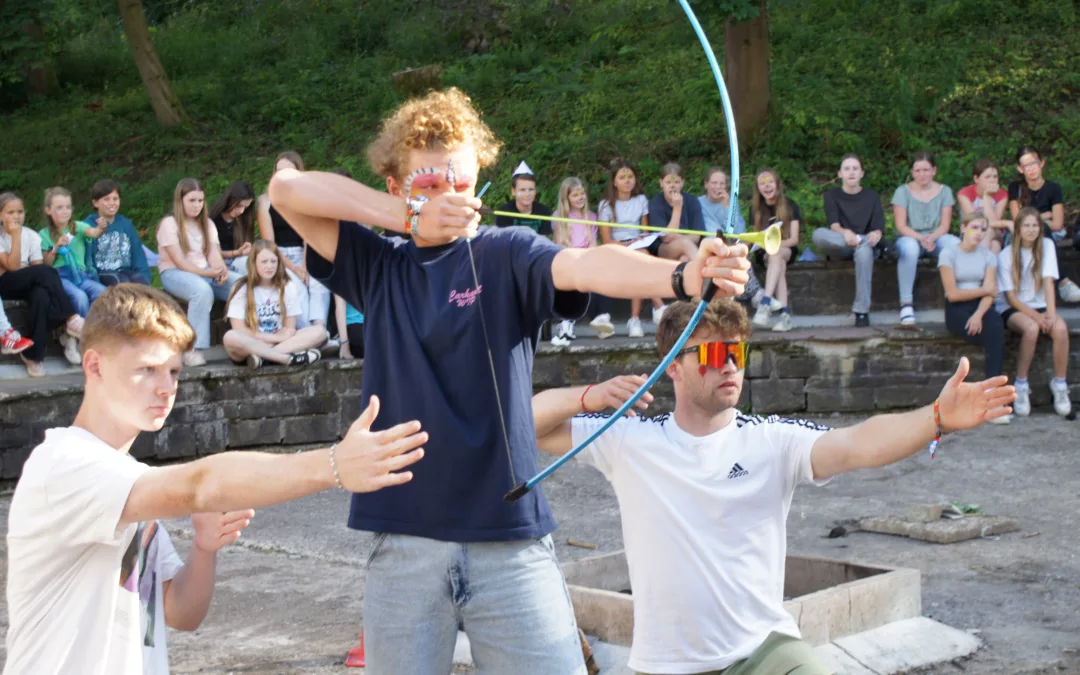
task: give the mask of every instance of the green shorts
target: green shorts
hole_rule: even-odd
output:
[[[808,643],[773,631],[749,658],[735,663],[722,671],[710,671],[698,675],[832,675],[832,671],[826,668]]]

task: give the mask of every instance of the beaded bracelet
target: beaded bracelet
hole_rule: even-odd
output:
[[[329,457],[332,470],[336,485],[340,489],[345,490],[345,489],[341,481],[336,463],[335,452],[336,448],[336,444],[329,449]]]

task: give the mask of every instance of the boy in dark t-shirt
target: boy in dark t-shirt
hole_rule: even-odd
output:
[[[498,227],[526,226],[541,235],[550,238],[554,234],[551,221],[529,218],[530,215],[552,216],[551,209],[539,202],[535,201],[537,193],[537,186],[536,177],[523,161],[516,170],[512,178],[512,194],[513,200],[502,205],[497,210],[516,213],[521,216],[496,216],[494,224]]]
[[[503,503],[502,494],[538,469],[531,405],[533,359],[541,323],[554,316],[575,317],[585,312],[589,290],[616,297],[671,295],[676,263],[638,255],[621,246],[574,249],[560,247],[526,227],[480,228],[475,186],[480,169],[493,163],[500,145],[463,92],[452,89],[405,102],[387,121],[368,153],[375,172],[385,177],[389,195],[334,174],[282,170],[272,177],[270,199],[309,244],[309,272],[367,315],[366,352],[373,355],[363,371],[363,398],[378,395],[382,409],[372,428],[375,432],[402,419],[418,419],[430,436],[423,465],[417,465],[408,488],[384,492],[382,498],[353,495],[349,523],[351,528],[379,533],[368,566],[364,603],[366,654],[371,671],[389,675],[450,672],[455,635],[460,624],[469,636],[475,661],[484,672],[566,675],[586,672],[572,610],[550,538],[556,523],[540,489],[513,504]],[[738,295],[747,279],[746,248],[707,239],[698,257],[684,267],[682,292],[698,293],[705,277],[715,278],[721,295]],[[388,239],[338,221],[356,221],[412,235],[412,240]]]

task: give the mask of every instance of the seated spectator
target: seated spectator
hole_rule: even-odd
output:
[[[252,187],[247,181],[238,180],[233,182],[221,197],[209,208],[209,216],[216,229],[223,259],[230,270],[242,274],[246,274],[247,262],[246,258],[250,251],[252,243],[255,239],[254,209],[252,208],[255,197]]]
[[[897,188],[892,198],[893,213],[898,236],[897,245],[899,256],[897,270],[900,301],[900,323],[904,326],[914,326],[916,322],[913,304],[913,292],[918,261],[923,257],[937,257],[945,248],[957,245],[960,240],[949,232],[952,222],[952,213],[955,202],[951,188],[935,181],[936,165],[932,154],[928,152],[917,152],[911,168],[912,181]]]
[[[997,256],[981,244],[982,239],[989,235],[989,219],[979,210],[964,216],[961,227],[962,238],[959,244],[944,249],[938,257],[938,266],[946,299],[945,317],[946,326],[950,333],[972,344],[983,346],[985,353],[985,372],[987,378],[999,376],[1003,371],[1004,345],[1004,321],[994,306],[997,295]],[[1011,422],[1011,415],[1005,415],[990,422],[1004,424]]]
[[[1054,242],[1043,236],[1042,213],[1035,207],[1025,207],[1016,214],[1012,245],[1000,253],[998,260],[998,286],[1000,293],[996,305],[1009,329],[1021,335],[1021,343],[1017,361],[1015,415],[1026,416],[1030,414],[1030,387],[1027,379],[1040,333],[1051,336],[1053,344],[1053,360],[1054,376],[1050,384],[1055,410],[1061,417],[1071,413],[1069,389],[1066,379],[1069,353],[1069,331],[1064,321],[1056,312],[1054,285],[1058,267]]]
[[[597,221],[597,215],[589,209],[587,189],[583,182],[577,177],[567,177],[560,186],[556,213],[556,217],[580,219],[582,221]],[[598,244],[598,227],[584,222],[554,222],[553,227],[553,241],[557,244],[572,248],[595,248]],[[605,296],[595,293],[590,296],[589,314],[594,317],[590,324],[600,339],[610,337],[615,330],[610,317],[610,299]],[[571,340],[577,339],[574,330],[574,320],[562,320],[550,342],[556,346],[568,346]]]
[[[27,301],[31,344],[23,349],[21,356],[31,377],[45,376],[44,356],[49,331],[56,326],[65,326],[60,341],[64,346],[65,357],[73,364],[82,363],[77,341],[81,334],[84,320],[75,311],[65,292],[59,276],[54,268],[44,265],[40,238],[35,232],[23,226],[25,219],[25,205],[22,199],[13,192],[0,193],[0,297]],[[11,349],[19,346],[16,340]]]
[[[973,171],[973,183],[961,189],[957,194],[957,202],[960,208],[962,218],[976,211],[982,211],[989,220],[990,229],[982,241],[981,245],[991,250],[996,256],[1006,244],[1006,237],[1013,232],[1013,221],[1005,218],[1005,212],[1008,202],[1008,191],[1000,187],[998,167],[989,159],[983,158],[976,161]]]
[[[335,294],[335,303],[336,321],[340,332],[344,326],[344,331],[340,333],[339,357],[343,360],[364,358],[364,329],[365,317],[363,313],[339,295]]]
[[[0,354],[7,355],[15,355],[20,354],[34,345],[33,341],[22,336],[10,323],[4,310],[2,298],[0,298]]]
[[[855,318],[855,326],[869,326],[869,316],[875,248],[881,244],[884,231],[885,219],[880,197],[874,190],[860,186],[864,171],[859,155],[849,154],[843,158],[838,175],[842,181],[842,187],[829,190],[824,194],[824,209],[829,228],[817,228],[813,234],[813,243],[823,255],[830,258],[855,259],[855,296],[852,308]]]
[[[158,264],[163,290],[187,304],[187,316],[196,334],[194,349],[183,354],[184,365],[193,366],[204,365],[206,361],[200,350],[210,348],[211,328],[211,313],[215,298],[226,301],[234,284],[242,276],[227,269],[222,257],[216,229],[210,226],[205,205],[205,194],[197,179],[187,178],[179,182],[174,192],[173,211],[161,221],[156,232],[160,257]]]
[[[698,197],[702,212],[705,228],[710,234],[743,234],[746,230],[746,223],[738,206],[736,205],[733,222],[729,224],[728,219],[730,208],[730,184],[729,177],[720,166],[712,166],[706,174],[704,184],[705,194]]]
[[[549,216],[553,215],[551,209],[536,200],[537,192],[537,183],[536,176],[523,160],[515,170],[511,180],[511,192],[512,200],[498,207],[499,211],[515,213],[519,216],[496,216],[495,223],[496,227],[524,226],[529,227],[542,236],[552,237],[553,231],[552,222],[528,217],[532,215]]]
[[[1017,153],[1017,170],[1022,175],[1022,179],[1010,183],[1008,190],[1010,212],[1014,220],[1018,220],[1018,213],[1022,208],[1029,207],[1036,209],[1043,224],[1044,234],[1055,243],[1063,239],[1065,235],[1063,193],[1059,184],[1045,179],[1043,175],[1045,161],[1034,147],[1024,146]],[[1062,300],[1069,302],[1080,302],[1080,286],[1068,278],[1062,278],[1058,268],[1055,276],[1061,280],[1057,285]]]
[[[229,297],[227,313],[232,328],[224,336],[223,343],[231,359],[238,363],[246,362],[251,369],[258,369],[266,361],[283,365],[307,365],[318,361],[321,355],[317,348],[326,342],[326,332],[323,327],[314,325],[296,330],[296,317],[300,314],[299,293],[295,283],[285,274],[285,266],[275,244],[259,239],[252,247],[246,275],[235,284]]]
[[[41,228],[38,233],[41,239],[44,263],[52,266],[57,270],[65,290],[77,313],[85,319],[91,303],[106,289],[97,279],[97,275],[86,267],[86,242],[101,235],[105,229],[101,227],[93,227],[82,221],[72,222],[73,207],[70,192],[61,186],[46,189],[44,197],[44,209],[48,226]]]
[[[797,203],[786,197],[781,180],[777,172],[771,169],[763,169],[756,175],[750,214],[751,225],[755,231],[762,231],[775,224],[782,225],[784,237],[779,252],[771,255],[755,245],[758,263],[766,266],[766,280],[764,292],[753,319],[754,326],[768,327],[774,313],[778,316],[771,330],[780,332],[790,330],[792,325],[786,276],[787,265],[797,257],[801,223],[801,213]]]
[[[662,191],[652,197],[649,203],[649,213],[653,225],[673,229],[699,231],[705,234],[705,227],[700,200],[683,191],[685,181],[681,167],[677,163],[669,162],[662,167],[659,183]],[[659,246],[655,254],[659,257],[672,260],[687,261],[696,257],[698,243],[702,237],[675,233],[662,235]]]
[[[633,226],[640,225],[649,226],[649,200],[642,194],[636,169],[627,160],[617,159],[611,162],[608,182],[605,191],[605,198],[598,204],[598,217],[600,221],[624,225],[624,227],[600,227],[602,243],[607,244],[612,243],[636,249],[652,255],[657,255],[662,239],[654,233],[649,234]],[[644,332],[640,316],[643,300],[635,297],[631,302],[631,316],[627,323],[628,337],[644,337]],[[658,324],[664,310],[664,304],[660,298],[653,298],[653,323]]]
[[[92,205],[95,211],[82,220],[87,224],[104,230],[100,236],[87,242],[86,259],[87,266],[95,272],[103,285],[110,286],[124,282],[131,282],[149,285],[152,277],[141,240],[131,220],[118,212],[121,200],[119,186],[113,181],[106,179],[94,184],[91,191]]]
[[[263,193],[257,200],[257,218],[260,237],[276,244],[286,266],[286,270],[292,280],[297,283],[302,307],[302,315],[297,318],[297,325],[301,328],[314,324],[325,326],[329,313],[331,293],[323,284],[309,275],[306,267],[305,252],[305,243],[288,222],[272,205],[267,194]],[[304,164],[300,155],[292,151],[287,151],[280,154],[275,160],[274,173],[286,168],[291,168],[304,171]]]

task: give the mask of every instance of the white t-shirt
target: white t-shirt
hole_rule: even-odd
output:
[[[696,438],[679,428],[671,414],[648,418],[622,418],[578,456],[610,479],[619,502],[634,603],[634,632],[629,667],[638,672],[681,674],[720,670],[751,655],[773,631],[801,638],[796,622],[783,606],[787,517],[796,484],[813,481],[810,457],[813,444],[828,429],[805,421],[738,415],[732,423],[711,435]],[[572,420],[573,442],[576,446],[604,423],[604,415],[581,415]]]
[[[1013,256],[1011,247],[1007,247],[999,253],[997,279],[999,294],[995,302],[995,307],[999,313],[1011,308],[1004,292],[1015,291],[1018,300],[1033,309],[1042,309],[1047,307],[1043,279],[1047,277],[1058,279],[1056,247],[1050,239],[1044,237],[1040,239],[1042,247],[1042,269],[1037,282],[1032,276],[1032,255],[1030,249],[1021,249],[1021,259],[1023,270],[1020,276],[1020,289],[1014,288],[1012,273],[1013,267]]]
[[[143,667],[140,645],[138,543],[135,524],[117,527],[132,485],[149,467],[114,449],[84,429],[71,427],[47,430],[44,442],[33,450],[25,464],[11,504],[9,516],[7,597],[10,625],[7,636],[7,659],[4,675],[75,673],[90,675],[141,675]]]
[[[255,309],[258,322],[258,331],[267,334],[274,334],[284,326],[280,304],[280,296],[277,290],[258,285],[254,290]],[[250,291],[245,282],[243,290],[237,292],[229,304],[227,314],[228,319],[245,320],[247,309],[247,296]],[[285,294],[286,316],[293,317],[297,316],[302,312],[299,293],[294,282],[290,281],[285,286]]]
[[[28,228],[22,226],[21,233],[21,246],[20,265],[23,267],[30,265],[31,263],[43,260],[42,249],[42,241],[40,235]],[[10,253],[12,248],[12,237],[0,226],[0,252],[5,253]]]
[[[140,619],[144,675],[169,675],[166,626],[165,621],[163,583],[172,580],[183,567],[183,561],[176,552],[170,537],[164,527],[156,521],[140,525],[137,540],[141,542],[141,551],[146,551],[146,563],[140,576],[139,595],[141,608]]]
[[[617,200],[615,208],[615,219],[612,218],[611,208],[607,200],[601,200],[598,209],[598,221],[640,225],[642,217],[648,214],[648,199],[643,195],[637,195],[628,200]],[[636,239],[648,233],[637,228],[620,228],[616,227],[612,229],[612,240],[623,242]]]

